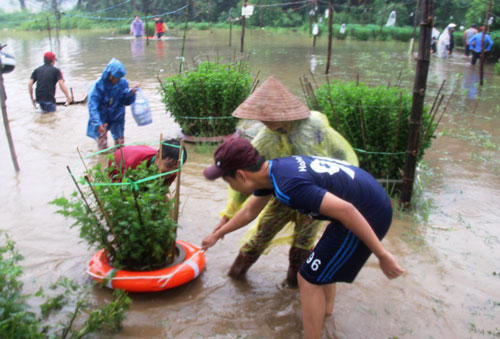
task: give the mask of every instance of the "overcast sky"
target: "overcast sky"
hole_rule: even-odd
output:
[[[18,0],[0,0],[0,7],[3,11],[8,12],[20,10],[20,4]],[[39,11],[42,7],[41,3],[35,0],[25,0],[26,5],[28,10],[32,12],[34,12]],[[75,0],[66,0],[63,9],[67,9],[73,7],[73,4],[77,1]]]

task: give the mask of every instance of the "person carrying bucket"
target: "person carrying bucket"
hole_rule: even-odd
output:
[[[372,252],[377,257],[381,270],[390,280],[400,276],[404,271],[390,252],[380,242],[389,229],[392,219],[392,209],[390,200],[384,189],[369,173],[344,161],[323,157],[296,156],[267,160],[244,138],[233,138],[225,141],[214,151],[214,164],[203,171],[205,178],[211,181],[221,177],[234,189],[246,194],[253,194],[248,203],[232,219],[217,230],[204,238],[201,245],[202,250],[207,250],[225,235],[246,225],[255,219],[273,197],[297,212],[310,215],[316,219],[326,220],[330,222],[318,243],[306,261],[301,265],[298,278],[304,333],[306,339],[320,339],[325,316],[333,313],[336,290],[336,282],[352,283]]]
[[[136,90],[141,86],[137,83],[131,90],[125,77],[126,71],[124,65],[118,60],[113,58],[106,67],[101,76],[101,78],[94,83],[89,90],[88,101],[89,118],[87,130],[87,136],[96,139],[100,151],[108,147],[107,140],[107,132],[110,130],[116,145],[124,144],[125,110],[125,106],[130,105],[134,103]]]
[[[279,157],[295,155],[312,155],[334,157],[347,161],[354,165],[358,166],[358,159],[350,144],[337,132],[329,124],[325,115],[315,111],[311,111],[291,93],[274,77],[270,77],[231,114],[239,118],[261,121],[266,126],[257,133],[252,142],[253,146],[264,156],[269,159]],[[235,279],[243,279],[247,271],[257,260],[262,253],[275,242],[280,243],[276,236],[282,229],[293,228],[290,232],[291,236],[285,237],[285,243],[291,244],[289,252],[289,265],[286,281],[290,287],[297,287],[297,270],[309,254],[322,223],[287,207],[273,197],[262,212],[250,235],[241,248],[229,271],[229,276]],[[225,210],[221,212],[221,218],[214,231],[220,228],[231,219],[247,200],[248,195],[229,189],[227,202]]]

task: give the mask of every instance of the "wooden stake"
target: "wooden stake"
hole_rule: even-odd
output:
[[[176,223],[178,222],[179,210],[180,185],[181,181],[181,171],[182,167],[184,164],[182,163],[184,146],[184,141],[182,138],[180,141],[179,157],[178,162],[179,170],[177,174],[176,183],[175,201],[174,218],[173,218]]]
[[[161,132],[160,137],[159,153],[158,158],[158,170],[159,174],[161,174],[160,169],[160,165],[163,159],[162,160],[163,146],[163,136]],[[160,187],[163,183],[162,182],[164,178],[160,176],[159,179],[160,183]]]
[[[332,43],[333,33],[333,23],[332,19],[333,15],[333,0],[330,0],[329,5],[329,12],[328,25],[329,29],[328,40],[328,50],[326,67],[325,74],[329,74],[331,58]]]
[[[360,111],[360,118],[362,135],[363,145],[366,151],[366,137],[364,113],[362,107],[361,100],[358,100],[358,103]]]
[[[103,215],[110,230],[113,235],[115,243],[116,241],[117,243],[117,238],[111,223],[109,217],[104,208],[94,188],[91,183],[90,179],[88,175],[85,175],[85,178],[93,194],[96,201],[97,202],[101,212]]]
[[[4,125],[5,130],[9,145],[10,152],[14,167],[16,172],[19,172],[20,170],[11,133],[9,121],[7,113],[6,102],[7,98],[4,85],[3,79],[1,57],[0,60],[0,97],[1,107]],[[0,52],[6,45],[0,45]]]
[[[438,111],[443,99],[444,99],[444,95],[442,95],[436,108],[431,117],[431,119],[428,126],[427,126],[423,136],[419,143],[418,149],[420,150],[421,147],[423,143],[427,137],[430,130],[432,124]],[[442,116],[444,112],[440,115]]]
[[[90,175],[90,173],[86,164],[83,157],[82,156],[80,151],[78,147],[77,146],[77,151],[82,162],[86,172]]]
[[[398,141],[399,134],[400,124],[402,113],[402,94],[400,91],[400,104],[398,114],[398,118],[396,128],[395,136],[393,144],[391,151],[390,160],[388,169],[387,176],[389,176],[392,170],[392,164],[394,156],[395,149],[397,145]]]

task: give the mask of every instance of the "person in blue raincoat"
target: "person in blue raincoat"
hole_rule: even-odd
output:
[[[89,91],[88,100],[89,118],[87,132],[87,136],[96,139],[100,150],[107,148],[107,132],[110,130],[116,145],[124,144],[125,106],[130,105],[135,102],[135,93],[140,84],[136,84],[131,90],[125,77],[126,71],[124,65],[118,60],[113,58],[106,67],[100,79],[95,82],[91,87]]]

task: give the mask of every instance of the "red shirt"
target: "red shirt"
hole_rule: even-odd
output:
[[[158,20],[155,24],[156,28],[156,32],[159,33],[165,32],[164,31],[164,24],[162,20]]]
[[[113,153],[116,168],[119,169],[121,160],[123,155],[124,156],[122,173],[127,169],[134,169],[140,164],[145,161],[147,161],[149,167],[151,164],[153,159],[158,152],[158,150],[148,146],[140,145],[134,146],[126,146],[119,149]],[[174,173],[165,176],[164,184],[169,186],[176,178],[176,173]],[[118,169],[111,174],[113,175],[118,174]]]
[[[159,151],[148,146],[140,145],[135,146],[126,146],[114,152],[115,165],[119,169],[123,153],[124,161],[124,169],[135,169],[138,165],[144,161],[148,161],[148,166],[150,165],[153,158]]]

